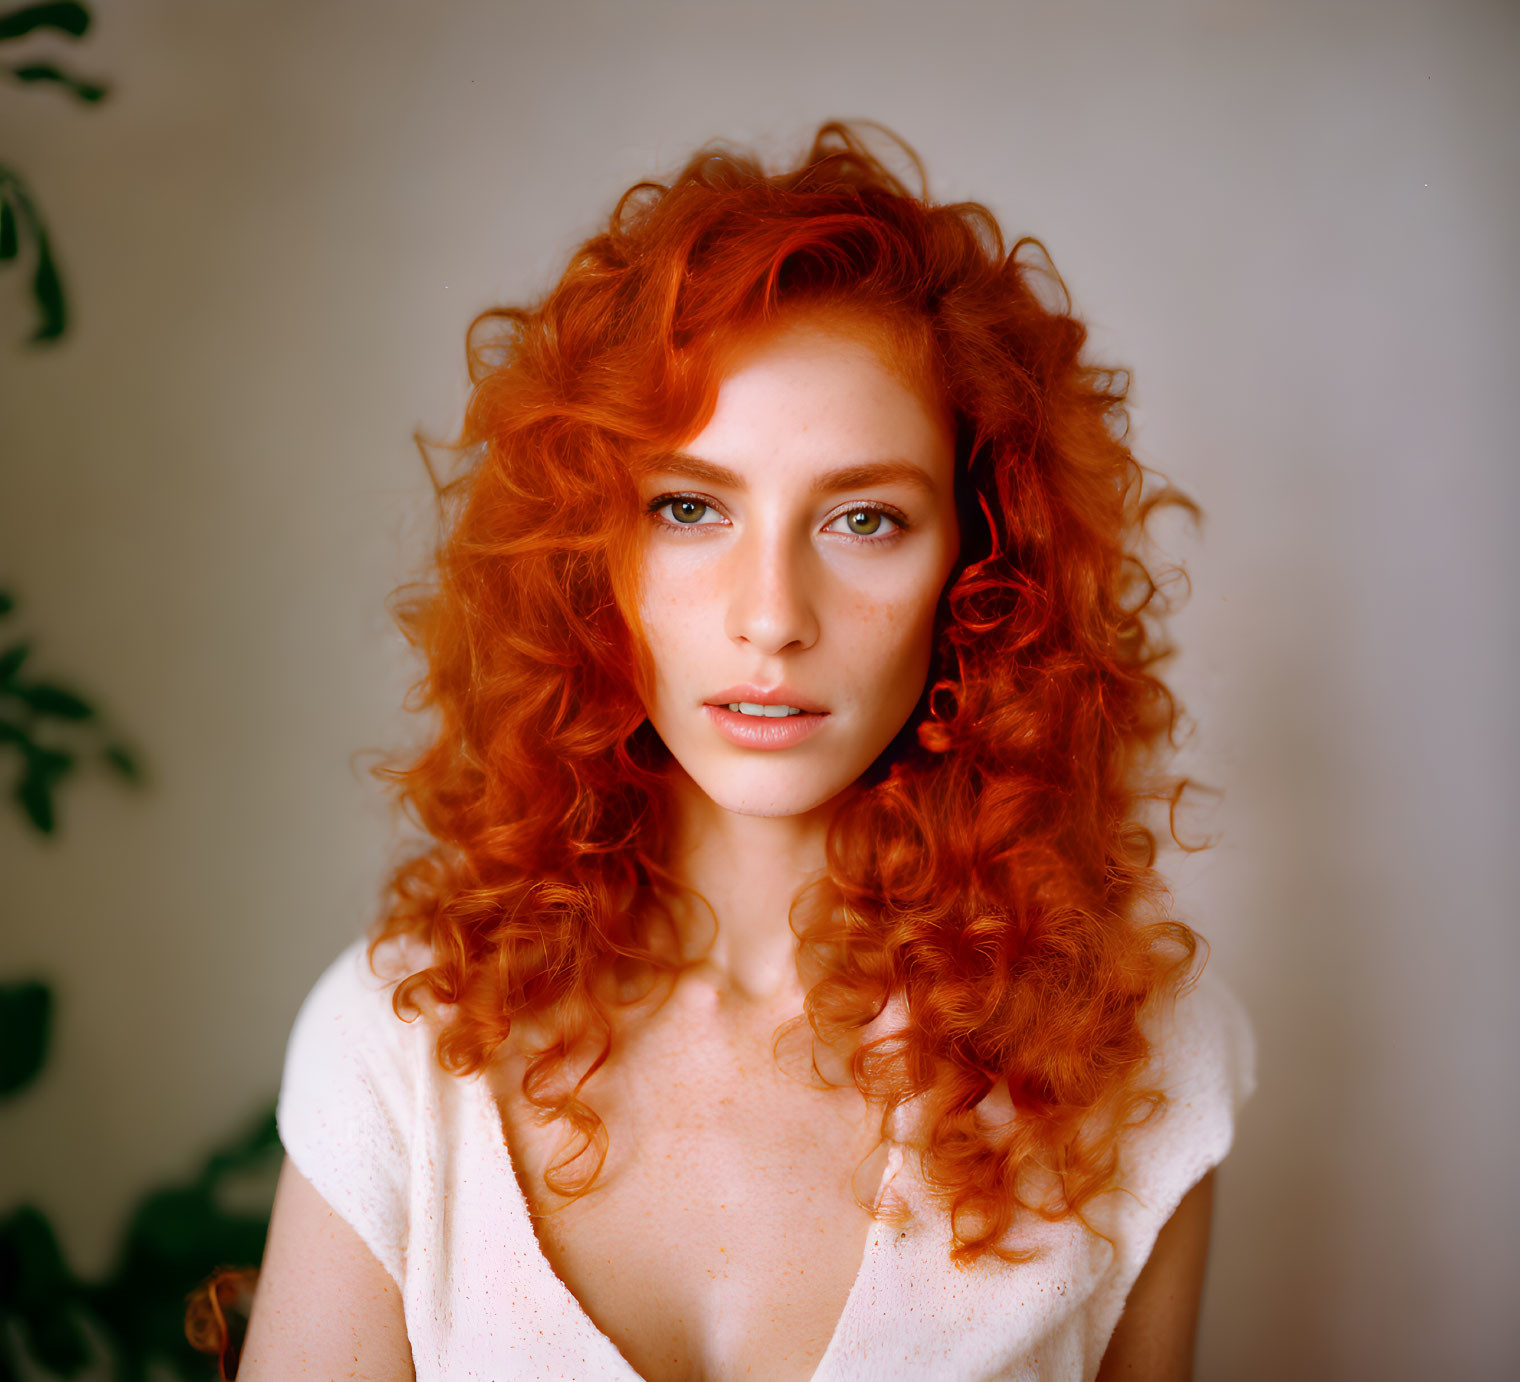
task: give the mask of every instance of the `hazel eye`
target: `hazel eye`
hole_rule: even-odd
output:
[[[903,526],[891,515],[882,509],[860,506],[837,516],[833,523],[846,522],[850,535],[865,538],[889,535]],[[883,520],[892,526],[885,535],[882,531]]]
[[[689,496],[662,497],[650,506],[650,512],[661,517],[665,510],[670,510],[675,526],[693,527],[701,525],[702,518],[711,510],[711,506],[702,500]]]

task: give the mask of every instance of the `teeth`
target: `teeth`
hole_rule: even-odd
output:
[[[797,708],[775,705],[763,705],[743,702],[729,704],[727,708],[731,711],[747,715],[775,718],[805,713]]]

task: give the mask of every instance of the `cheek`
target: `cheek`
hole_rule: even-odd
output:
[[[849,620],[852,661],[858,666],[873,668],[892,690],[916,696],[921,688],[907,685],[903,674],[917,671],[928,659],[936,600],[928,598],[920,591],[896,597],[874,598],[863,596],[854,601]]]
[[[662,690],[685,681],[699,661],[698,648],[706,636],[701,583],[685,578],[658,563],[654,563],[646,570],[640,611]]]

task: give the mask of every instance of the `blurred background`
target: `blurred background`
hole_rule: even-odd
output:
[[[1182,764],[1221,792],[1207,853],[1165,856],[1180,914],[1199,928],[1256,1023],[1261,1081],[1221,1177],[1199,1355],[1202,1379],[1499,1379],[1520,1375],[1517,1033],[1515,595],[1520,9],[1476,0],[1063,0],[451,3],[121,0],[1,24],[0,177],[14,240],[0,229],[0,586],[14,606],[0,618],[0,774],[0,973],[6,1034],[0,1124],[0,1351],[25,1376],[181,1375],[160,1345],[187,1288],[228,1253],[256,1253],[272,1162],[268,1123],[291,1019],[318,972],[368,923],[399,828],[364,770],[364,752],[416,739],[400,701],[417,672],[383,602],[419,569],[434,528],[429,488],[411,434],[455,429],[465,400],[464,330],[481,308],[536,299],[633,180],[674,170],[700,142],[720,136],[790,161],[831,116],[881,120],[919,149],[936,198],[985,201],[1008,233],[1042,238],[1092,330],[1093,358],[1132,368],[1136,453],[1198,499],[1205,525],[1158,522],[1157,536],[1192,578],[1171,676],[1194,726]]]

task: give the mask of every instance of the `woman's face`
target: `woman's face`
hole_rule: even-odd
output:
[[[749,342],[733,357],[708,425],[639,479],[646,533],[642,611],[657,674],[649,719],[678,764],[716,805],[739,814],[777,816],[809,812],[853,784],[906,723],[926,684],[936,603],[958,554],[953,441],[948,423],[934,405],[890,371],[863,337],[836,326],[794,322]],[[748,713],[766,701],[809,713],[758,717]]]

